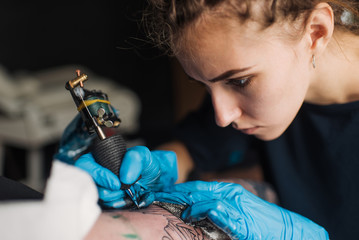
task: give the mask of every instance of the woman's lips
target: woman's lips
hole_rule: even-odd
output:
[[[246,134],[251,135],[255,133],[255,131],[260,127],[252,127],[248,128],[243,128],[239,129],[238,127],[238,130]]]
[[[244,133],[249,135],[254,134],[255,131],[259,128],[258,126],[254,127],[239,127],[236,123],[232,123],[232,127]]]
[[[242,129],[239,130],[246,134],[250,135],[255,133],[255,131],[260,127],[254,127],[250,128]]]

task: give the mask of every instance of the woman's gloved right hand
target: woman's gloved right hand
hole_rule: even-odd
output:
[[[144,193],[162,191],[171,186],[176,182],[178,175],[176,153],[169,151],[160,151],[162,150],[150,151],[147,147],[141,146],[137,146],[128,149],[123,159],[120,169],[119,178],[109,170],[96,163],[92,155],[88,154],[82,155],[75,163],[76,166],[86,171],[91,175],[98,187],[99,195],[103,205],[107,207],[118,208],[123,208],[127,207],[132,203],[128,201],[128,197],[125,191],[121,189],[121,184],[126,184],[128,185],[135,184],[131,187],[137,199],[141,197]],[[151,204],[148,201],[146,205]]]
[[[323,228],[305,217],[268,202],[256,196],[245,189],[239,184],[220,182],[214,182],[194,181],[175,185],[163,192],[149,193],[147,197],[153,197],[158,201],[184,205],[188,207],[182,212],[181,217],[185,222],[192,222],[197,221],[207,218],[231,237],[231,239],[252,239],[301,240],[305,239],[328,240],[329,238],[327,231]],[[146,202],[146,196],[141,200]]]

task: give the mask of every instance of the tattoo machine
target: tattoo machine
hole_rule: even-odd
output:
[[[112,171],[115,175],[119,177],[119,171],[126,149],[126,143],[122,136],[119,132],[119,128],[121,121],[110,104],[107,94],[100,91],[92,90],[90,91],[84,88],[84,82],[88,80],[88,75],[79,72],[81,71],[76,69],[77,77],[67,82],[65,88],[70,91],[71,95],[84,122],[86,130],[90,134],[96,133],[98,137],[93,140],[91,148],[91,152],[96,162],[102,166]],[[126,191],[126,192],[134,203],[139,208],[138,204],[130,188],[132,186],[121,183],[121,189]]]

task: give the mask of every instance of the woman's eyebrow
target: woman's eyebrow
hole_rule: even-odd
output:
[[[253,67],[247,67],[245,68],[239,69],[235,69],[229,70],[210,80],[208,81],[212,83],[219,81],[227,79],[238,73],[247,71],[248,70],[252,68]],[[191,80],[198,81],[200,80],[197,80],[187,74],[186,73],[187,77]]]
[[[248,67],[240,69],[235,69],[229,70],[210,80],[208,81],[212,83],[219,81],[227,79],[238,73],[243,72],[248,70],[253,67]]]

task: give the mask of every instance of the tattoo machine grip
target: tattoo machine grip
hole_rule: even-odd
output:
[[[92,154],[94,158],[97,163],[113,172],[117,176],[119,177],[119,172],[122,162],[124,155],[126,152],[126,143],[121,134],[117,134],[102,140],[95,138],[92,147]],[[131,186],[121,183],[121,189],[127,189]]]

